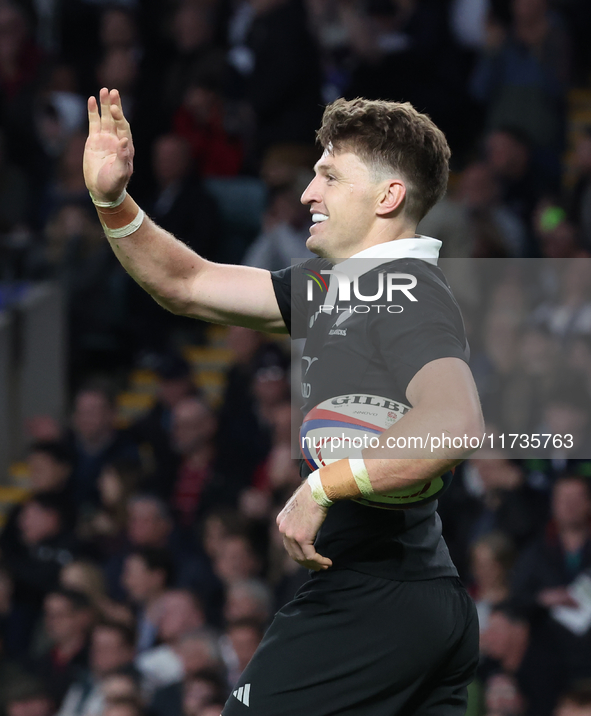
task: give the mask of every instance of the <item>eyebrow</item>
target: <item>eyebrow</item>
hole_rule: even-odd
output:
[[[333,164],[329,163],[319,163],[321,164],[316,164],[315,169],[318,173],[326,173],[330,172],[334,174],[340,174],[336,170]]]

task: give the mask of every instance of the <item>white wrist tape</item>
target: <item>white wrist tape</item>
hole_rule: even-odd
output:
[[[89,192],[91,198],[95,206],[99,208],[115,208],[122,204],[127,195],[125,188],[120,196],[116,200],[112,202],[106,201],[102,201],[95,198],[91,192]]]
[[[145,217],[144,211],[140,208],[135,218],[128,225],[115,229],[111,229],[103,224],[103,228],[106,236],[113,239],[119,239],[127,237],[139,229]]]
[[[374,491],[370,481],[367,469],[363,458],[349,458],[349,465],[356,483],[361,493],[364,497],[368,497],[374,494]]]
[[[327,508],[334,504],[327,496],[320,478],[320,471],[317,469],[308,476],[307,480],[312,492],[312,496],[316,503],[322,507]]]

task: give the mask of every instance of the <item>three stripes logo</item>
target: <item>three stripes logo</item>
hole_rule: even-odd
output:
[[[248,683],[243,686],[240,686],[237,690],[233,691],[233,696],[235,697],[242,703],[249,708],[249,700],[251,683]]]

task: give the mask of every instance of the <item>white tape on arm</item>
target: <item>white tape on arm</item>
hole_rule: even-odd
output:
[[[135,218],[128,225],[115,229],[111,229],[103,224],[105,234],[108,238],[117,239],[125,238],[139,229],[145,217],[145,212],[140,208]]]
[[[308,476],[307,480],[311,488],[312,496],[316,503],[322,507],[327,508],[335,504],[327,496],[321,481],[320,475],[320,471],[317,469]]]
[[[96,199],[90,191],[89,193],[94,205],[99,208],[115,208],[122,204],[126,197],[128,192],[124,189],[120,196],[114,201],[103,201]]]
[[[367,469],[363,458],[349,458],[349,465],[356,483],[361,493],[364,497],[368,497],[374,494],[374,491],[370,481]]]

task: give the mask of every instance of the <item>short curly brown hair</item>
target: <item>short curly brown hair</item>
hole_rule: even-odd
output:
[[[393,171],[401,176],[408,188],[404,206],[408,216],[418,221],[445,195],[449,173],[450,150],[444,134],[427,115],[419,112],[409,103],[357,98],[349,101],[341,98],[328,105],[324,112],[321,126],[317,133],[317,138],[323,148],[331,153],[345,151],[353,152],[369,165],[378,175]]]

